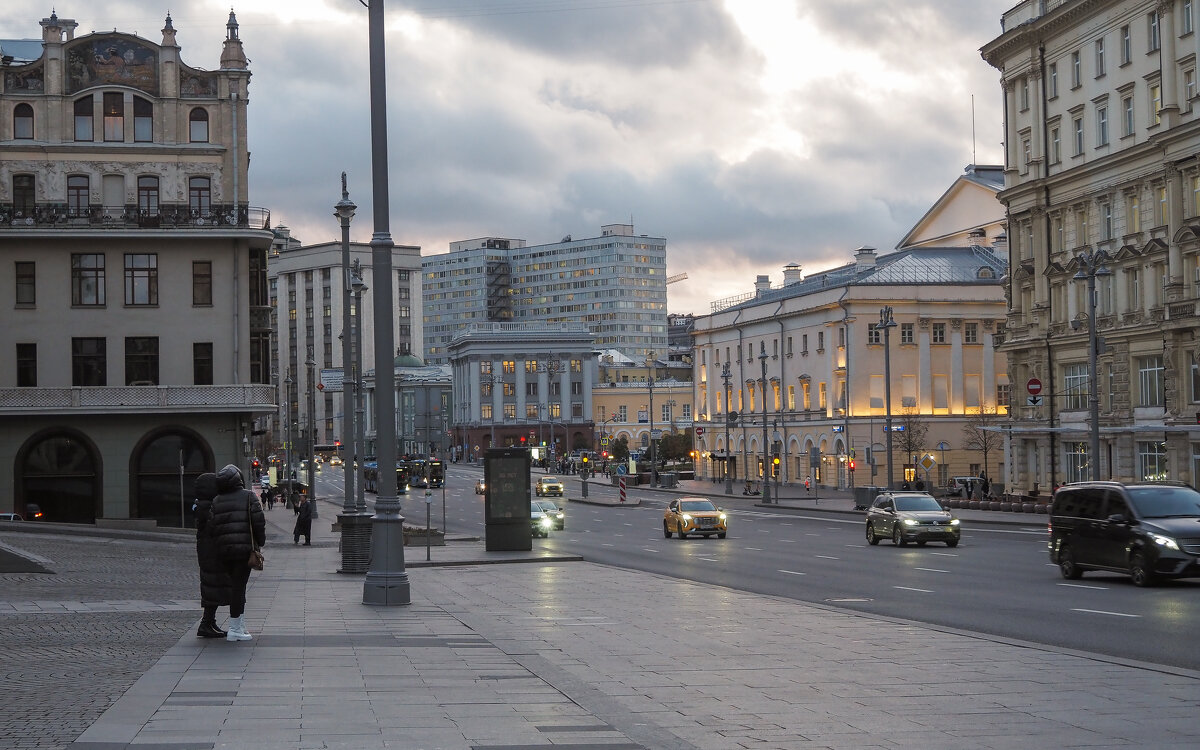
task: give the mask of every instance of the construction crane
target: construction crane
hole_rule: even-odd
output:
[[[675,274],[667,278],[665,283],[668,285],[681,281],[688,279],[688,275],[685,271],[684,273]]]

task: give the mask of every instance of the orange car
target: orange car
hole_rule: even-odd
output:
[[[665,538],[670,538],[676,532],[681,540],[692,533],[701,534],[706,538],[714,534],[719,538],[725,538],[727,533],[727,518],[725,513],[708,499],[696,497],[684,497],[671,501],[664,513],[663,528]]]

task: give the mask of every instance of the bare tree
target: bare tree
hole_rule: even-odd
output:
[[[893,437],[895,447],[899,449],[904,457],[903,464],[910,460],[916,465],[924,451],[929,428],[929,424],[915,407],[905,407],[902,413],[896,420],[903,429],[895,433]]]
[[[978,451],[982,454],[983,464],[983,474],[989,478],[989,453],[1002,448],[1004,436],[998,428],[1002,420],[995,407],[982,407],[978,413],[970,414],[963,430],[965,448]]]

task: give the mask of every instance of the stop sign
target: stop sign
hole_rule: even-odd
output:
[[[1042,384],[1040,380],[1036,378],[1030,378],[1027,383],[1027,389],[1030,395],[1039,395],[1042,389]]]

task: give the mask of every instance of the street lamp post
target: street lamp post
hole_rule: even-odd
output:
[[[1089,434],[1090,438],[1089,453],[1090,472],[1092,481],[1098,481],[1100,477],[1099,400],[1098,377],[1098,353],[1099,345],[1096,326],[1097,298],[1096,289],[1096,276],[1111,276],[1111,271],[1104,265],[1107,255],[1103,250],[1095,249],[1076,257],[1080,264],[1079,270],[1074,274],[1073,280],[1087,280],[1088,304],[1089,383]]]
[[[335,206],[335,216],[340,220],[341,234],[342,277],[342,364],[343,372],[342,395],[342,410],[343,414],[341,435],[344,443],[353,445],[354,421],[350,375],[352,368],[352,338],[350,266],[350,222],[357,207],[349,198],[346,172],[341,172],[342,198]],[[353,513],[355,508],[354,473],[343,461],[344,485],[343,515]]]
[[[373,233],[371,244],[374,288],[374,328],[376,436],[379,483],[372,528],[371,560],[364,582],[363,603],[378,605],[402,605],[411,603],[410,581],[405,569],[403,542],[403,520],[396,476],[395,349],[395,337],[392,253],[394,243],[390,235],[389,212],[384,1],[377,0],[368,4],[369,42]]]
[[[760,353],[759,358],[761,366],[762,380],[763,420],[763,504],[770,504],[771,500],[768,440],[768,400],[767,389],[768,385],[767,372],[767,362],[768,356],[765,349],[765,340],[760,345]]]
[[[289,366],[285,382],[285,413],[284,417],[285,439],[286,444],[285,455],[284,479],[289,482],[288,486],[289,497],[292,490],[290,482],[293,478],[292,473],[292,435],[291,428],[292,420],[291,413],[293,377]]]
[[[654,362],[653,357],[648,357],[646,363],[649,370],[647,382],[649,393],[650,450],[651,454],[651,486],[657,486],[658,482],[657,475],[657,459],[656,442],[654,438],[654,405],[653,401],[654,383]]]
[[[890,330],[896,326],[893,316],[893,310],[890,305],[880,309],[880,321],[875,328],[883,330],[884,338],[885,368],[885,418],[886,448],[888,467],[888,489],[893,489],[893,438],[890,364]]]
[[[315,414],[315,394],[316,390],[315,381],[316,377],[315,372],[316,363],[311,350],[305,363],[307,368],[307,397],[306,401],[308,412],[307,441],[305,447],[305,454],[307,461],[307,472],[306,477],[308,488],[308,494],[313,505],[311,507],[316,511],[315,462],[315,431],[316,427]]]
[[[354,298],[354,381],[355,403],[355,431],[353,448],[356,498],[355,511],[359,514],[366,514],[366,508],[363,475],[363,468],[365,449],[365,397],[363,385],[362,311],[361,304],[362,295],[369,287],[363,282],[361,268],[357,258],[352,265],[351,287]]]
[[[732,476],[729,470],[729,462],[731,454],[729,429],[731,422],[731,380],[732,376],[730,364],[727,360],[722,366],[721,377],[724,381],[725,403],[725,449],[723,461],[723,469],[725,477],[725,495],[732,495]]]

